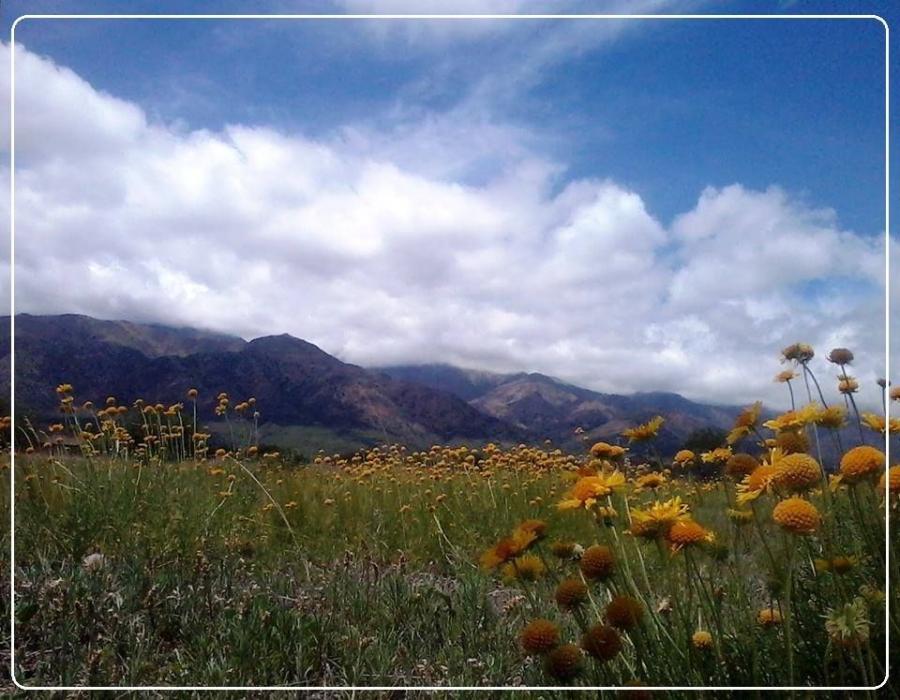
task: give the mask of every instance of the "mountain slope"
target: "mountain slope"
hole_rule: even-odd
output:
[[[478,383],[468,380],[470,371],[447,366],[424,365],[380,368],[383,373],[455,391],[481,411],[522,429],[540,438],[549,438],[558,444],[573,448],[579,444],[574,431],[581,427],[589,440],[613,439],[624,429],[660,414],[667,418],[656,446],[666,452],[676,450],[691,431],[703,427],[730,427],[739,410],[735,407],[711,406],[690,401],[677,394],[657,392],[641,393],[628,396],[600,393],[572,385],[539,373],[494,374]]]
[[[135,324],[120,325],[84,318],[23,316],[16,317],[16,410],[46,417],[56,412],[55,386],[65,382],[75,385],[77,400],[101,401],[110,394],[124,403],[139,398],[149,402],[170,403],[184,399],[186,389],[194,387],[200,391],[199,407],[204,418],[211,418],[217,393],[224,390],[237,400],[254,396],[271,435],[275,426],[304,426],[328,428],[361,443],[387,439],[403,441],[413,446],[425,446],[437,440],[522,440],[525,433],[481,412],[454,395],[392,378],[341,362],[310,343],[287,335],[263,337],[249,342],[196,332],[190,333]],[[8,318],[0,320],[3,328],[0,351],[9,362]],[[164,347],[176,350],[177,354],[159,354]],[[151,338],[145,347],[141,339]]]

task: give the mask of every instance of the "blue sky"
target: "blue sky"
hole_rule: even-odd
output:
[[[759,188],[776,183],[816,205],[834,207],[843,226],[870,233],[883,231],[883,112],[884,30],[876,21],[750,22],[734,20],[710,22],[643,22],[627,25],[625,38],[612,45],[555,57],[552,68],[490,102],[497,118],[540,131],[542,150],[566,163],[565,177],[607,176],[640,190],[652,211],[666,221],[693,203],[701,187],[739,182]],[[366,33],[359,23],[281,22],[253,24],[226,22],[70,22],[28,22],[18,28],[18,40],[30,49],[68,66],[98,88],[140,104],[152,117],[197,128],[219,129],[230,123],[255,123],[318,137],[346,123],[388,115],[398,108],[444,111],[467,101],[481,74],[494,68],[502,72],[544,27],[536,24],[511,32],[499,42],[487,33],[479,40],[465,41],[465,56],[446,57],[447,43],[408,45],[358,38]],[[34,2],[28,12],[57,12],[71,7],[104,8],[109,4]],[[760,3],[697,5],[697,11],[762,11]],[[151,3],[116,3],[116,10],[149,11]],[[10,16],[22,3],[6,2],[3,11]],[[223,5],[197,3],[197,13]]]
[[[39,20],[19,24],[17,65],[17,310],[43,313],[74,311],[100,316],[203,326],[250,336],[288,331],[358,364],[435,361],[500,370],[537,370],[606,391],[675,390],[697,399],[785,401],[771,381],[781,346],[802,339],[822,349],[847,344],[857,352],[868,405],[875,405],[883,352],[884,28],[876,21],[153,21]],[[674,3],[669,0],[604,3],[561,2],[543,7],[556,11],[800,11],[792,3]],[[336,12],[439,10],[440,4],[335,0],[314,7]],[[27,12],[110,11],[110,3],[29,2]],[[539,11],[539,5],[518,0],[452,4],[468,11]],[[876,3],[809,3],[802,11],[876,12]],[[115,11],[184,10],[179,4],[117,2]],[[191,3],[192,12],[247,10],[239,3]],[[81,283],[64,296],[55,292],[54,278],[75,273]],[[1,11],[9,22],[27,5],[5,1]],[[268,3],[273,11],[309,10],[309,4]]]

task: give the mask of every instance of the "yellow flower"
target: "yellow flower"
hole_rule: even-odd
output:
[[[717,448],[711,451],[702,453],[701,456],[702,461],[706,463],[722,463],[727,462],[733,455],[731,447]]]
[[[777,433],[788,430],[797,430],[806,426],[814,421],[819,411],[817,404],[811,403],[800,409],[789,411],[780,415],[773,419],[762,423],[765,427]]]
[[[530,621],[520,634],[520,642],[526,653],[534,655],[547,653],[558,646],[560,639],[560,629],[554,622],[541,618]]]
[[[713,639],[710,633],[704,630],[697,630],[692,636],[692,645],[697,649],[703,651],[710,649],[713,645]]]
[[[863,445],[854,448],[845,453],[841,459],[840,466],[840,478],[849,483],[855,483],[867,477],[873,477],[881,472],[885,464],[885,455],[879,450],[870,446]]]
[[[674,460],[675,464],[684,465],[690,462],[693,462],[696,458],[695,453],[690,450],[682,449],[675,455]]]
[[[736,502],[740,505],[745,505],[759,497],[762,493],[767,492],[770,488],[776,473],[776,467],[771,464],[763,464],[758,467],[737,486]]]
[[[762,407],[762,402],[757,402],[742,411],[736,419],[733,428],[726,438],[726,442],[731,445],[750,434],[751,431],[756,428]]]
[[[609,495],[614,488],[623,486],[626,482],[624,475],[617,470],[609,474],[581,477],[568,493],[568,498],[558,504],[559,509],[591,508],[596,503],[598,498]]]
[[[657,472],[652,472],[650,473],[639,477],[635,480],[635,484],[639,489],[648,488],[654,489],[666,483],[666,477]]]
[[[509,580],[536,581],[542,577],[546,571],[546,568],[539,556],[526,554],[504,565],[502,572],[504,579]]]
[[[660,429],[664,422],[664,420],[661,416],[657,416],[646,423],[625,430],[621,433],[624,437],[628,438],[630,442],[640,442],[649,440],[657,436]]]
[[[636,536],[643,537],[651,539],[666,533],[673,524],[688,517],[689,507],[681,501],[679,496],[664,502],[657,501],[647,510],[631,509],[631,533]]]
[[[839,429],[845,425],[846,419],[846,410],[839,406],[832,406],[818,410],[813,420],[816,425],[831,429]]]
[[[598,442],[591,447],[590,451],[593,456],[602,459],[615,459],[625,454],[626,448],[604,442]]]
[[[757,623],[764,628],[770,628],[782,623],[782,616],[780,611],[777,608],[771,607],[760,609],[757,615]]]
[[[870,429],[883,435],[885,432],[886,423],[884,417],[870,412],[866,412],[861,415],[862,422]],[[888,427],[890,435],[900,433],[900,418],[891,418]]]
[[[775,471],[772,482],[777,486],[790,491],[802,492],[811,488],[820,482],[822,477],[821,467],[815,459],[808,455],[800,453],[795,453],[783,457],[774,464]]]
[[[713,533],[691,519],[687,518],[678,521],[673,524],[667,533],[666,538],[672,547],[672,549],[676,551],[689,546],[713,541],[714,537]]]
[[[807,500],[797,497],[792,497],[778,503],[774,509],[772,516],[774,521],[784,529],[794,534],[807,535],[817,530],[821,523],[821,517],[816,507]]]

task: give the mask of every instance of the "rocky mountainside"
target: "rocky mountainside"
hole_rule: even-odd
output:
[[[579,441],[574,436],[576,428],[582,428],[589,439],[611,439],[624,429],[660,414],[667,420],[660,433],[659,448],[668,452],[676,449],[693,430],[708,427],[726,428],[731,426],[740,408],[696,403],[674,393],[653,392],[630,395],[603,394],[572,385],[539,373],[493,374],[476,372],[472,380],[472,371],[443,365],[380,367],[382,373],[455,393],[483,412],[528,432],[541,439],[548,438],[558,444],[572,446]]]
[[[223,390],[237,400],[254,396],[270,436],[279,435],[275,427],[300,426],[323,429],[345,436],[350,444],[389,439],[423,447],[435,441],[518,441],[528,438],[526,433],[484,413],[453,394],[385,376],[335,359],[311,343],[286,335],[262,337],[249,342],[237,338],[208,334],[198,331],[100,321],[82,316],[39,317],[22,315],[16,317],[16,411],[45,418],[53,415],[58,405],[54,390],[59,383],[73,383],[78,401],[103,401],[108,394],[127,404],[137,398],[168,404],[183,400],[188,387],[199,389],[201,414],[211,419],[216,395]],[[0,353],[8,360],[10,347],[8,319],[1,320]],[[8,378],[0,388],[9,391]]]

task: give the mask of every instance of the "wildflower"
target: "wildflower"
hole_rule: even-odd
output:
[[[697,630],[692,636],[691,642],[694,648],[701,651],[706,651],[712,648],[713,644],[713,639],[711,634],[705,630]]]
[[[822,473],[821,467],[815,459],[808,455],[800,453],[787,455],[777,461],[774,466],[773,484],[788,491],[801,492],[810,489],[821,481]]]
[[[777,383],[786,383],[791,381],[799,375],[795,371],[791,370],[784,370],[776,375],[774,381]]]
[[[819,512],[813,504],[806,500],[798,497],[792,497],[778,503],[772,512],[773,520],[780,526],[791,533],[799,535],[807,535],[812,533],[820,527],[821,519]]]
[[[725,465],[725,473],[729,476],[738,479],[751,474],[760,465],[758,460],[751,455],[744,453],[737,453],[730,456]]]
[[[861,415],[862,422],[870,429],[884,435],[886,427],[886,422],[884,417],[870,412],[866,412]],[[887,427],[890,434],[900,433],[900,418],[891,418]]]
[[[629,429],[624,430],[621,434],[633,443],[646,441],[656,437],[665,420],[660,416],[656,416],[648,422]]]
[[[781,624],[782,620],[781,612],[777,609],[770,606],[759,611],[757,615],[757,624],[761,627],[767,629],[775,626]]]
[[[891,493],[900,493],[900,465],[894,465],[887,472],[882,474],[878,486],[878,490],[883,493],[886,486]],[[885,479],[886,475],[887,477],[887,485]]]
[[[851,364],[854,358],[853,352],[845,348],[835,348],[829,353],[828,358],[829,362],[840,365],[847,365]]]
[[[583,654],[580,648],[572,644],[565,644],[560,646],[548,653],[545,659],[545,669],[548,674],[554,678],[561,681],[568,681],[578,676],[582,670],[582,664]]]
[[[606,608],[605,615],[607,622],[618,629],[627,630],[632,628],[639,624],[643,617],[643,607],[640,602],[632,597],[625,595],[617,595],[611,599]]]
[[[502,572],[504,579],[511,581],[517,579],[523,581],[533,582],[541,578],[547,570],[542,560],[538,557],[530,554],[526,554],[504,565]]]
[[[680,497],[676,497],[665,502],[656,501],[651,507],[645,510],[631,509],[631,516],[632,522],[631,533],[636,536],[652,539],[665,534],[675,522],[687,518],[689,509],[687,505],[682,502]]]
[[[726,463],[733,455],[731,447],[728,447],[721,447],[701,454],[701,460],[705,463]]]
[[[582,554],[579,565],[584,576],[590,579],[603,580],[612,575],[615,562],[615,558],[611,549],[604,545],[595,544],[587,548]]]
[[[651,473],[638,477],[635,481],[635,485],[640,489],[648,488],[655,489],[666,483],[666,478],[658,472],[651,472]]]
[[[588,590],[584,582],[576,578],[570,578],[562,581],[557,587],[555,593],[555,599],[558,605],[563,609],[570,610],[578,608],[586,602],[588,597]]]
[[[842,428],[846,422],[846,410],[839,406],[833,406],[823,409],[817,412],[813,420],[814,424],[823,427],[836,430]]]
[[[687,518],[674,523],[666,534],[666,538],[674,550],[678,550],[685,547],[713,541],[714,537],[713,533],[703,527],[691,519]]]
[[[776,446],[785,454],[798,453],[806,453],[809,449],[809,441],[805,434],[797,430],[789,430],[778,433],[775,442]]]
[[[758,498],[762,493],[767,492],[770,488],[776,472],[776,467],[770,464],[762,464],[743,480],[737,487],[737,491],[736,500],[739,505],[744,505]]]
[[[841,459],[840,466],[840,478],[849,483],[855,483],[866,478],[872,478],[885,467],[885,456],[883,452],[871,446],[862,445],[854,448],[845,453]]]
[[[815,354],[813,349],[810,345],[803,343],[793,343],[787,347],[782,351],[783,361],[794,361],[803,364],[807,362],[813,358]]]
[[[798,430],[813,422],[818,412],[818,408],[815,403],[811,403],[800,409],[788,411],[762,424],[765,427],[777,433],[790,430]]]
[[[870,634],[870,625],[868,617],[868,610],[865,599],[856,596],[852,602],[848,603],[837,609],[829,609],[826,616],[825,627],[832,641],[844,647],[856,647],[868,641]]]
[[[859,383],[855,378],[847,376],[838,376],[838,389],[840,393],[847,395],[857,392],[859,388]]]
[[[748,435],[756,428],[762,407],[762,402],[757,402],[742,411],[736,419],[733,427],[726,439],[727,445],[732,445]]]
[[[609,495],[613,489],[625,484],[625,476],[617,470],[607,475],[588,476],[580,478],[568,493],[568,498],[558,504],[558,509],[590,508],[595,504],[598,498]]]
[[[541,617],[530,622],[520,633],[520,642],[526,653],[534,655],[546,654],[559,645],[560,637],[560,628],[553,622]]]
[[[618,655],[622,648],[621,638],[616,628],[606,625],[598,624],[593,626],[584,633],[581,640],[581,646],[592,657],[600,661],[608,661]]]
[[[527,550],[531,545],[543,536],[546,526],[545,521],[535,520],[526,520],[515,529],[510,537],[504,538],[493,547],[483,554],[480,561],[483,568],[492,569],[502,563],[506,562]]]
[[[900,401],[900,387],[892,387],[890,390],[889,395],[891,399],[896,401]]]
[[[612,460],[622,456],[627,451],[626,448],[601,441],[593,445],[590,450],[591,455],[600,459],[608,459]]]
[[[550,547],[552,554],[558,558],[563,559],[569,559],[573,558],[575,549],[575,543],[558,541],[552,543]]]
[[[690,450],[686,449],[682,449],[675,454],[674,461],[675,463],[681,466],[684,466],[692,462],[696,459],[695,453]]]

